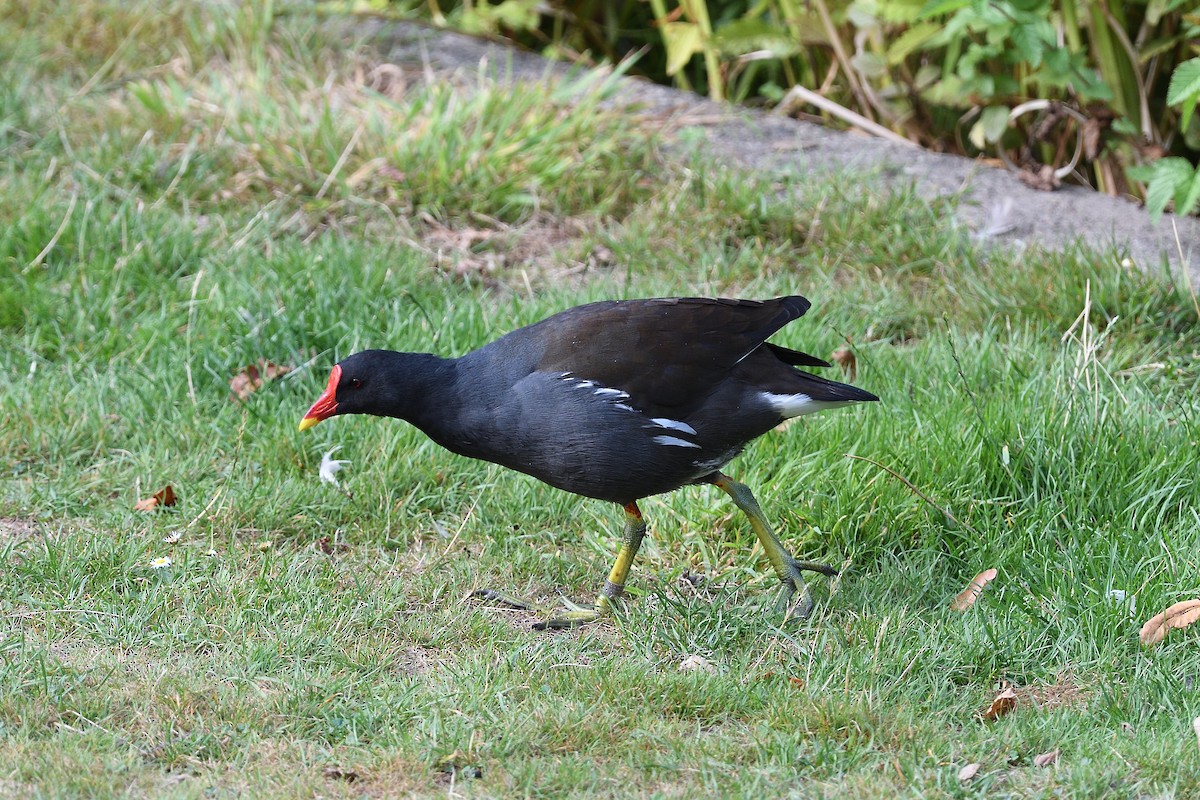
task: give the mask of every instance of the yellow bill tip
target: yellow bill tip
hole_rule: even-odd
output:
[[[299,431],[304,431],[314,426],[321,421],[320,418],[313,416],[306,416],[301,421],[298,427]]]

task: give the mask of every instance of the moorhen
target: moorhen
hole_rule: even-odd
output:
[[[593,606],[567,605],[536,627],[565,627],[605,617],[622,592],[632,563],[647,530],[637,500],[692,484],[713,484],[728,494],[745,514],[783,585],[777,607],[784,612],[799,593],[795,614],[806,617],[813,605],[800,571],[837,574],[830,566],[794,559],[773,532],[749,488],[719,471],[749,443],[788,418],[878,398],[869,392],[794,369],[831,366],[819,358],[765,341],[811,307],[804,297],[792,296],[763,301],[699,298],[670,298],[599,302],[572,308],[509,334],[459,358],[444,359],[432,354],[369,350],[356,353],[334,366],[324,391],[299,424],[301,431],[337,414],[367,414],[405,419],[449,451],[513,468],[566,491],[623,505],[626,515],[623,545]],[[540,609],[488,589],[474,594],[540,613]]]

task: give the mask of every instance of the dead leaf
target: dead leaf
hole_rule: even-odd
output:
[[[1038,767],[1045,767],[1055,764],[1058,758],[1060,750],[1056,748],[1054,750],[1035,756],[1033,760],[1034,765]]]
[[[255,365],[249,365],[233,377],[229,382],[232,393],[240,400],[245,401],[254,392],[261,388],[263,382],[260,376],[258,369]]]
[[[981,766],[977,761],[966,765],[958,771],[957,779],[961,782],[966,782],[971,780],[978,772]]]
[[[831,356],[831,361],[842,368],[850,382],[853,382],[856,378],[857,369],[856,364],[856,357],[850,348],[843,347],[835,351]]]
[[[292,367],[284,365],[280,365],[263,359],[259,359],[259,365],[267,380],[273,380],[280,377],[292,371]]]
[[[1096,118],[1089,118],[1084,124],[1082,130],[1082,139],[1084,150],[1084,155],[1087,160],[1095,160],[1099,154],[1101,147],[1101,135],[1107,126],[1100,120]]]
[[[1016,695],[1012,687],[1008,687],[996,696],[988,710],[983,713],[983,719],[986,721],[995,721],[1011,712],[1016,706]]]
[[[1057,177],[1053,166],[1047,164],[1038,166],[1035,170],[1028,168],[1022,168],[1017,174],[1018,179],[1026,185],[1040,191],[1053,191],[1061,186],[1061,180]]]
[[[683,672],[694,671],[700,671],[708,673],[712,673],[714,669],[708,660],[698,655],[690,655],[681,661],[678,667],[679,671]]]
[[[336,541],[329,536],[323,536],[317,543],[318,550],[327,555],[331,555],[337,552],[345,551],[349,549],[349,545],[344,542]]]
[[[326,767],[323,772],[324,776],[329,779],[345,781],[349,783],[358,780],[359,776],[354,770],[335,765]]]
[[[168,507],[176,504],[176,498],[172,485],[167,485],[152,496],[148,498],[141,499],[135,504],[134,509],[143,512],[149,512],[161,507]]]
[[[246,366],[229,381],[231,391],[237,399],[244,401],[263,386],[264,382],[276,379],[292,371],[292,367],[278,364],[259,357],[256,364]]]
[[[1200,618],[1200,599],[1193,599],[1179,602],[1171,606],[1161,613],[1153,617],[1144,624],[1140,631],[1139,638],[1142,644],[1148,646],[1155,644],[1163,640],[1169,630],[1187,627]]]
[[[998,571],[993,567],[980,573],[970,582],[965,590],[957,595],[951,605],[952,609],[956,611],[964,611],[974,605],[984,588],[997,577]]]
[[[803,679],[796,677],[792,676],[788,678],[791,683],[798,687],[803,688],[805,684]]]

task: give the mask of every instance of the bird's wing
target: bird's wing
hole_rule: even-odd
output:
[[[764,343],[769,336],[810,309],[810,302],[799,295],[763,301],[699,298],[675,298],[605,302],[574,308],[543,321],[546,346],[536,367],[541,371],[557,371],[629,394],[631,404],[647,410],[657,407],[675,408],[703,398],[728,376],[735,365]],[[772,350],[783,362],[814,366],[822,363],[819,359],[772,345]]]

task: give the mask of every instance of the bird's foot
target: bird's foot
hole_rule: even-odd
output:
[[[807,619],[811,614],[815,605],[811,590],[807,585],[802,575],[802,571],[812,571],[828,576],[837,576],[837,570],[827,565],[818,562],[797,560],[789,557],[784,565],[784,574],[781,578],[782,584],[776,603],[776,612],[786,614],[785,619]]]
[[[564,598],[560,598],[564,609],[548,609],[523,601],[493,590],[483,589],[471,592],[472,597],[495,601],[515,609],[532,612],[544,618],[543,622],[536,623],[531,627],[535,630],[560,629],[573,627],[597,621],[612,614],[612,601],[602,594],[595,604],[585,605],[576,604]]]

